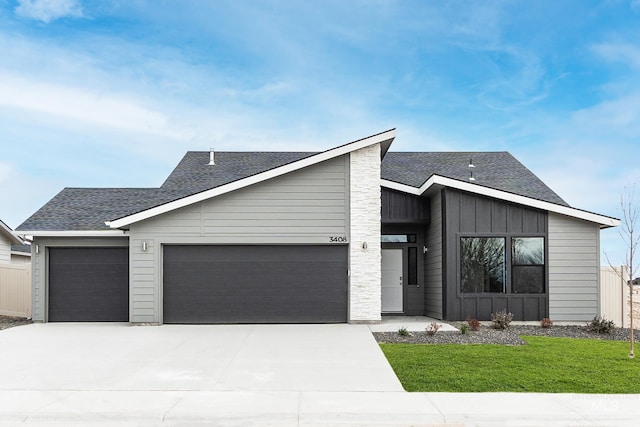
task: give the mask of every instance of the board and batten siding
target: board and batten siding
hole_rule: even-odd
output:
[[[32,320],[39,322],[47,321],[47,287],[48,273],[47,269],[48,263],[48,252],[47,248],[52,247],[125,247],[129,245],[129,240],[125,237],[105,237],[101,238],[95,237],[34,237],[32,244],[31,270],[32,290],[31,294],[32,306]],[[39,253],[34,253],[37,245]]]
[[[549,285],[549,317],[555,321],[588,321],[599,314],[599,287],[600,261],[599,248],[600,230],[597,224],[552,213],[548,215],[548,263]]]
[[[162,292],[161,253],[163,244],[331,244],[348,241],[349,219],[349,156],[345,155],[278,177],[169,212],[131,225],[130,230],[131,300],[132,323],[161,323]],[[143,250],[143,241],[148,249]]]
[[[426,241],[428,250],[425,262],[425,316],[432,317],[438,319],[443,319],[443,269],[442,226],[442,199],[441,192],[439,191],[431,197],[431,222],[427,232]]]

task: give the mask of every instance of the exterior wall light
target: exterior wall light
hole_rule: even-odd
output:
[[[142,244],[142,251],[147,251],[148,247],[147,241],[143,241]]]

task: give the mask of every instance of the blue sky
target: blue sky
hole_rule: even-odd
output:
[[[323,150],[393,127],[397,128],[395,151],[509,151],[574,207],[620,217],[619,200],[625,188],[640,179],[640,0],[576,1],[286,1],[0,0],[0,218],[14,228],[64,187],[158,187],[187,150]],[[616,231],[602,232],[602,244],[617,264],[622,255]]]

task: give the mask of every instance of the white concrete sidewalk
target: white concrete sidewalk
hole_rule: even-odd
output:
[[[435,427],[492,426],[563,426],[636,427],[640,418],[640,397],[636,395],[604,395],[473,393],[339,392],[265,392],[243,391],[40,391],[0,390],[0,426],[32,425],[45,426],[83,426],[87,425],[120,426],[341,426],[427,426]]]

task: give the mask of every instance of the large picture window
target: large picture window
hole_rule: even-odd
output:
[[[500,293],[505,292],[505,239],[497,237],[462,237],[460,245],[461,273],[461,286],[462,292],[469,293],[487,292]]]
[[[460,237],[460,285],[462,293],[502,293],[525,294],[540,294],[545,292],[545,250],[544,237],[502,237]]]
[[[540,237],[512,237],[512,293],[545,293],[544,250],[544,238]]]

